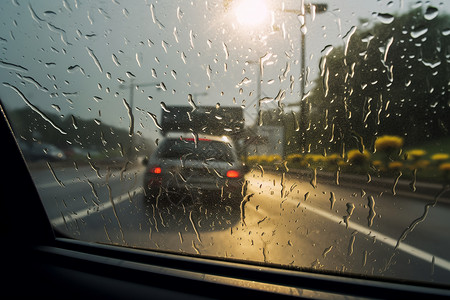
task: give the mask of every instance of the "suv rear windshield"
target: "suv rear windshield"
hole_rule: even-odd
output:
[[[193,139],[168,139],[163,142],[158,153],[158,158],[169,159],[177,159],[184,158],[190,160],[218,161],[227,162],[234,161],[231,148],[225,143],[217,141],[199,139],[196,143]]]

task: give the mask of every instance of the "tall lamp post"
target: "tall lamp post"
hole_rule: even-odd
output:
[[[130,133],[130,142],[128,146],[128,150],[126,155],[130,161],[132,158],[132,156],[134,144],[134,118],[133,114],[134,106],[134,92],[137,86],[138,87],[144,87],[151,86],[158,87],[159,82],[152,82],[137,84],[132,80],[131,81],[129,85],[126,85],[122,84],[118,87],[121,89],[129,89],[129,100],[127,109],[129,110],[129,114],[131,119],[130,122],[129,135]]]
[[[306,102],[303,100],[305,92],[306,74],[306,34],[306,14],[311,14],[313,15],[326,12],[328,8],[328,4],[318,3],[310,3],[305,5],[303,0],[302,1],[300,10],[294,10],[286,9],[282,12],[294,13],[301,17],[302,21],[300,33],[301,40],[300,71],[301,81],[300,90],[299,103],[291,104],[288,106],[300,106],[299,124],[300,130],[300,148],[303,154],[306,147],[306,121],[307,117],[306,112]]]

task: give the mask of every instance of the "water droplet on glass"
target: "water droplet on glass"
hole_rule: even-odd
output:
[[[322,255],[324,259],[328,253],[333,249],[333,246],[329,246],[331,247],[326,248],[322,254]]]
[[[157,85],[156,87],[164,91],[167,91],[167,87],[165,86],[164,82],[162,82],[158,84]]]
[[[350,257],[353,253],[354,249],[354,244],[356,237],[355,233],[354,235],[353,233],[352,235],[349,242],[348,250],[348,254]]]
[[[132,111],[132,109],[128,103],[125,99],[123,99],[123,103],[127,110],[128,115],[130,120],[129,125],[129,136],[132,136],[134,133],[134,117]]]
[[[336,200],[334,192],[330,192],[330,199],[329,197],[330,205],[330,210],[332,210],[334,205],[336,201]]]
[[[436,7],[430,6],[426,9],[426,11],[424,17],[427,20],[431,20],[435,18],[439,13],[438,9]]]
[[[418,28],[413,31],[412,30],[410,34],[412,38],[418,38],[422,36],[428,32],[428,28],[426,27],[420,27]]]
[[[400,178],[402,176],[402,172],[400,171],[399,170],[398,176],[395,178],[394,183],[392,189],[393,196],[394,195],[396,195],[396,188]]]
[[[115,66],[120,66],[121,65],[116,55],[114,54],[112,54],[112,58],[113,62],[117,65]]]
[[[243,85],[246,85],[252,82],[251,81],[249,78],[245,77],[237,84],[237,87],[239,87]]]
[[[369,196],[368,198],[369,214],[367,220],[368,218],[368,226],[371,227],[373,223],[373,220],[376,215],[375,210],[375,201],[373,197],[374,196]]]
[[[133,73],[128,71],[127,73],[126,71],[126,76],[129,78],[135,78],[136,77]]]
[[[167,107],[165,103],[166,102],[161,102],[160,104],[161,106],[164,111],[170,113],[170,111]]]
[[[158,129],[162,130],[162,128],[158,122],[157,117],[156,115],[150,112],[147,112],[147,113],[152,119],[155,125]]]
[[[195,223],[192,218],[192,211],[190,211],[189,215],[189,219],[196,235],[197,239],[200,243],[202,243],[200,235],[196,227]]]
[[[378,13],[377,15],[377,19],[384,24],[391,24],[394,20],[395,19],[393,15],[386,13]]]

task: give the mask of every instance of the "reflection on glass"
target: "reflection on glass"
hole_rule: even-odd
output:
[[[70,237],[86,241],[244,261],[261,262],[287,267],[447,284],[450,270],[450,237],[447,227],[450,175],[449,102],[450,6],[444,1],[414,2],[396,1],[325,1],[321,3],[263,1],[210,1],[201,3],[184,1],[133,3],[106,2],[50,1],[37,4],[14,0],[0,7],[4,29],[0,35],[1,101],[55,231]]]

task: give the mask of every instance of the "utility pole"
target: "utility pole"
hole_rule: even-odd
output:
[[[157,86],[160,82],[152,82],[136,84],[132,79],[129,85],[126,85],[122,84],[118,87],[121,89],[129,89],[128,107],[127,108],[129,111],[130,122],[130,126],[129,131],[130,139],[127,152],[126,154],[127,158],[131,161],[133,157],[132,158],[134,151],[133,152],[134,142],[134,117],[133,113],[134,107],[134,92],[137,87],[142,87],[153,86],[157,88],[159,87]]]
[[[300,138],[300,149],[303,154],[306,149],[306,127],[307,121],[306,106],[306,102],[304,101],[306,78],[306,14],[310,14],[313,15],[326,12],[328,8],[328,4],[316,3],[312,4],[312,3],[305,5],[303,0],[301,2],[301,10],[291,10],[289,9],[283,10],[283,12],[294,13],[301,17],[302,22],[300,30],[300,40],[301,44],[300,48],[300,76],[301,80],[299,96],[299,103],[290,104],[289,106],[300,106],[299,118]]]

